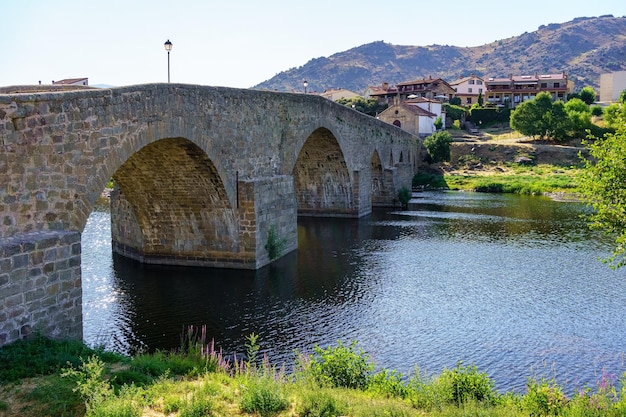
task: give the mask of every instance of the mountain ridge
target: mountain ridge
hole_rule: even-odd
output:
[[[308,81],[308,92],[321,92],[334,88],[345,88],[362,94],[368,86],[377,86],[385,82],[392,84],[428,77],[438,77],[450,82],[458,78],[474,74],[483,77],[507,77],[511,74],[559,73],[564,72],[575,82],[575,91],[590,84],[598,92],[600,73],[626,70],[626,17],[603,16],[596,17],[580,17],[567,22],[542,25],[535,31],[473,47],[461,47],[435,44],[425,46],[395,45],[381,41],[367,43],[327,57],[314,58],[302,66],[284,71],[252,88],[280,91],[303,91],[303,79]]]

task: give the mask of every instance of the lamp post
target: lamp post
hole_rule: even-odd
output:
[[[168,59],[167,57],[168,63],[168,84],[170,81],[170,52],[172,49],[173,45],[168,39],[164,44],[165,49],[167,52],[167,53]]]
[[[309,81],[305,80],[303,81],[304,91],[305,95],[307,92],[308,82]]]

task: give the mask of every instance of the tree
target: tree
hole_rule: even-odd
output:
[[[451,160],[450,159],[450,144],[453,140],[451,135],[446,131],[440,131],[442,132],[437,132],[427,137],[424,141],[424,145],[430,158],[433,163],[437,163]]]
[[[433,124],[436,129],[437,130],[441,130],[443,126],[443,121],[441,116],[438,116],[435,120]]]
[[[596,94],[595,90],[591,87],[587,86],[583,88],[582,89],[579,94],[579,98],[585,103],[589,105],[593,104],[596,100]]]
[[[573,99],[566,105],[562,101],[552,102],[552,98],[549,93],[541,92],[534,99],[526,101],[517,106],[511,115],[510,124],[512,128],[525,135],[545,139],[550,138],[556,141],[563,141],[573,133],[581,133],[591,126],[591,114],[588,106],[579,99]]]
[[[604,119],[608,126],[613,127],[617,127],[624,116],[625,116],[624,111],[626,108],[623,104],[617,103],[613,103],[604,109]]]
[[[481,107],[483,107],[484,101],[482,93],[482,91],[479,91],[479,94],[477,100],[477,104]]]
[[[456,96],[454,97],[453,97],[449,100],[449,104],[451,105],[460,106],[462,103],[462,101],[460,97]]]
[[[587,144],[591,158],[585,160],[585,169],[579,181],[582,193],[586,201],[595,209],[589,217],[590,228],[602,231],[614,239],[614,246],[612,255],[604,260],[614,268],[618,268],[626,265],[626,118],[619,113],[616,132],[607,134],[603,139],[599,139]]]
[[[534,100],[530,100],[522,103],[515,108],[511,115],[510,122],[510,127],[524,135],[534,137],[541,134],[541,129],[538,122],[541,120],[541,113]]]
[[[337,100],[336,102],[343,105],[354,108],[356,110],[374,117],[376,116],[389,106],[386,104],[380,104],[377,100],[372,98],[366,99],[360,96],[350,98],[342,98]]]

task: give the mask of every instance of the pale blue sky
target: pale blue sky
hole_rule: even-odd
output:
[[[392,2],[365,0],[319,0],[306,2],[295,0],[150,0],[0,0],[0,11],[3,42],[0,51],[0,86],[45,83],[65,78],[88,77],[90,84],[125,85],[167,81],[167,54],[162,44],[168,39],[174,44],[170,57],[172,82],[246,88],[262,82],[285,70],[306,64],[310,59],[326,56],[377,40],[400,45],[437,45],[474,46],[536,30],[542,24],[561,23],[577,17],[606,15],[626,16],[626,0],[520,0],[451,0],[441,1],[397,0]]]

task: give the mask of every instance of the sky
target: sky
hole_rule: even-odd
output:
[[[88,77],[90,85],[109,85],[118,86],[168,81],[168,56],[163,44],[169,39],[174,45],[169,57],[171,82],[242,88],[252,87],[286,70],[303,66],[312,59],[329,56],[370,42],[381,41],[398,45],[432,45],[475,46],[537,30],[540,25],[566,22],[578,17],[589,17],[611,14],[617,17],[626,16],[626,0],[448,0],[444,1],[398,0],[392,2],[365,0],[183,0],[0,0],[2,44],[0,51],[0,86],[32,84],[50,84],[53,80]]]

